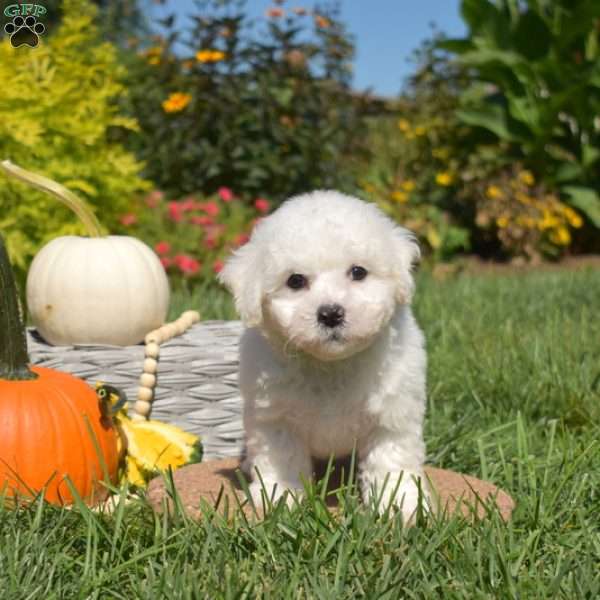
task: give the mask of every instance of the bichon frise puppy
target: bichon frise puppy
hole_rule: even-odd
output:
[[[247,453],[243,468],[255,478],[250,487],[253,497],[260,500],[262,487],[276,499],[287,490],[300,491],[312,472],[312,457],[346,456],[356,450],[362,495],[366,501],[375,493],[383,509],[392,501],[400,507],[406,521],[415,514],[421,487],[423,499],[429,497],[423,471],[425,449],[422,432],[425,404],[426,357],[423,336],[409,308],[414,286],[411,269],[420,252],[411,234],[384,215],[375,205],[332,191],[318,191],[292,198],[256,226],[249,242],[233,253],[218,277],[234,293],[236,307],[247,327],[240,341],[240,389],[243,398]]]

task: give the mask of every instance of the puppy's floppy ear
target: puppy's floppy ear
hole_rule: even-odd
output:
[[[403,304],[410,304],[414,291],[414,282],[412,274],[413,267],[419,260],[421,255],[420,250],[414,235],[406,229],[398,226],[394,228],[393,241],[393,257],[394,263],[393,270],[393,274],[396,284],[396,302]]]
[[[259,261],[259,254],[257,246],[251,240],[234,252],[218,275],[218,280],[230,290],[234,297],[236,308],[242,320],[247,327],[252,327],[260,325],[262,321],[262,271]]]

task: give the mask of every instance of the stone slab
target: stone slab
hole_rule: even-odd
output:
[[[202,516],[201,498],[222,513],[227,509],[229,514],[241,507],[248,516],[259,516],[248,500],[240,482],[247,480],[241,472],[239,458],[228,458],[217,460],[211,460],[197,464],[184,466],[173,473],[173,483],[182,506],[188,515],[198,519]],[[489,482],[477,478],[452,471],[426,466],[425,471],[434,492],[434,506],[437,511],[446,511],[448,515],[458,511],[467,517],[484,519],[487,514],[490,501],[495,502],[503,519],[509,520],[516,503],[506,492]],[[161,476],[151,481],[147,490],[147,499],[156,511],[161,512],[168,506],[173,507],[165,478]],[[328,490],[338,489],[344,474],[349,472],[349,460],[335,462],[332,475],[328,481]],[[315,477],[321,477],[325,469],[325,463],[315,464]],[[327,499],[330,506],[335,507],[336,501],[335,494],[330,494]]]

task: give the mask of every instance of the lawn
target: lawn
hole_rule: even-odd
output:
[[[599,598],[600,590],[600,270],[465,275],[439,282],[425,273],[420,275],[415,310],[427,336],[429,356],[429,401],[426,431],[429,463],[489,479],[511,493],[518,503],[512,520],[506,524],[492,511],[486,520],[474,524],[460,518],[433,520],[404,531],[394,519],[377,517],[356,505],[356,498],[348,497],[340,517],[331,517],[316,494],[292,512],[282,507],[260,524],[250,524],[239,517],[228,523],[216,517],[196,524],[179,515],[157,518],[143,502],[118,507],[114,515],[100,515],[81,508],[63,510],[39,504],[17,511],[0,508],[0,598],[14,598],[336,598]],[[173,315],[184,308],[199,306],[205,318],[232,318],[231,301],[219,292],[204,290],[174,298]]]

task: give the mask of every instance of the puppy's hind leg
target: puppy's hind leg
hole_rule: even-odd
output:
[[[263,495],[267,496],[271,502],[277,501],[286,491],[290,491],[299,499],[303,489],[302,479],[308,480],[311,476],[312,466],[310,454],[304,443],[299,438],[286,424],[278,422],[256,423],[251,435],[247,438],[247,456],[243,465],[243,470],[253,478],[250,487],[252,497],[257,507],[263,506]],[[287,499],[288,505],[292,505],[294,501],[293,497],[288,493]]]

